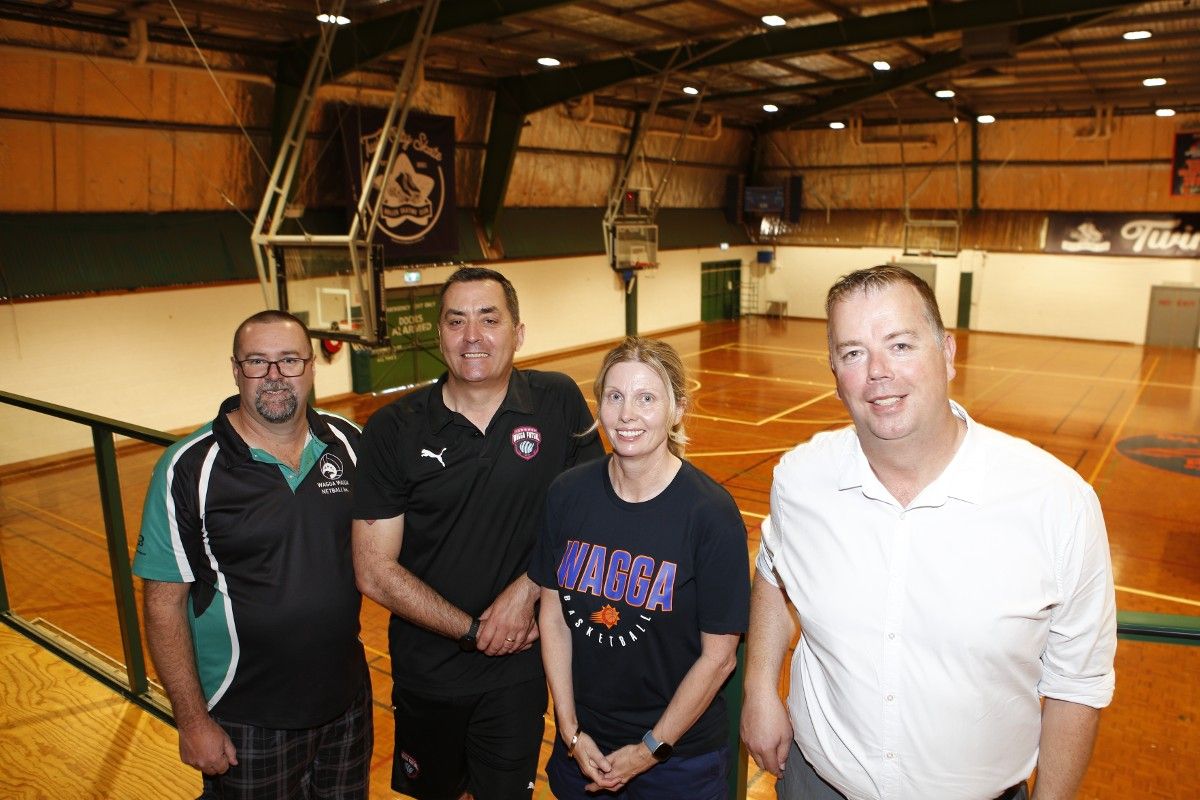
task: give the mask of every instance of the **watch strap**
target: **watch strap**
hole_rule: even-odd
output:
[[[652,729],[646,731],[641,741],[647,748],[653,757],[658,761],[664,761],[671,756],[673,749],[672,745],[668,744],[657,739],[653,734]]]

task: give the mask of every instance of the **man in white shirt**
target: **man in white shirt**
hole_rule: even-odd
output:
[[[835,283],[827,298],[829,356],[839,395],[855,425],[819,435],[785,455],[775,472],[769,524],[764,526],[752,601],[741,734],[757,765],[777,776],[780,800],[1009,800],[1026,797],[1025,780],[1037,766],[1036,800],[1073,798],[1089,761],[1101,709],[1110,702],[1114,686],[1115,606],[1107,538],[1097,497],[1075,472],[1035,446],[976,423],[947,394],[954,371],[955,340],[945,331],[933,293],[923,281],[900,267],[884,266],[854,272]],[[777,690],[781,667],[796,628],[788,603],[796,610],[802,631],[791,665],[790,695],[785,709]]]

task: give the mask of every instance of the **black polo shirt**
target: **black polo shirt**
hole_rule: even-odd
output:
[[[349,420],[310,408],[306,411],[310,432],[324,447],[310,441],[305,450],[321,450],[294,489],[277,464],[256,459],[225,416],[240,405],[238,395],[225,400],[213,422],[168,448],[158,461],[147,495],[133,572],[146,579],[190,584],[188,617],[200,680],[211,712],[225,720],[270,728],[295,729],[316,727],[342,714],[360,691],[365,671],[363,648],[358,638],[361,597],[355,585],[350,543],[351,493],[359,431]]]
[[[524,573],[538,532],[548,486],[564,469],[604,454],[597,432],[580,436],[592,426],[592,416],[574,380],[560,373],[513,369],[506,396],[484,434],[463,415],[448,410],[441,396],[446,377],[375,412],[364,430],[354,501],[356,519],[387,519],[404,514],[404,536],[398,562],[463,611],[478,617],[511,582]],[[538,647],[502,658],[462,652],[456,640],[435,634],[392,615],[389,634],[394,681],[401,686],[447,696],[473,694],[535,678],[542,674]]]

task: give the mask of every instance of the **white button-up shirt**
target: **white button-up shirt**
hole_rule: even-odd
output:
[[[1036,764],[1040,727],[1039,695],[1103,708],[1110,702],[1114,686],[1115,600],[1106,533],[1096,494],[1075,472],[1032,444],[975,423],[953,402],[953,412],[968,423],[967,434],[948,467],[905,508],[900,506],[872,472],[853,428],[820,434],[786,454],[774,472],[770,525],[765,526],[757,568],[762,578],[784,589],[800,617],[802,634],[792,662],[789,712],[799,747],[821,776],[853,800],[985,800],[1028,776]]]

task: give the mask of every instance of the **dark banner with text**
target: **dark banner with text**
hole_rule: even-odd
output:
[[[1054,213],[1048,215],[1043,252],[1072,254],[1200,258],[1200,214]]]
[[[383,244],[385,257],[389,261],[414,262],[422,259],[452,257],[458,254],[457,213],[455,197],[455,118],[410,112],[400,139],[399,151],[389,175],[377,177],[369,189],[368,211],[382,191],[383,203],[374,243]],[[386,109],[347,107],[341,110],[347,161],[350,166],[352,200],[357,204],[366,171],[377,148],[384,144],[382,130]]]

